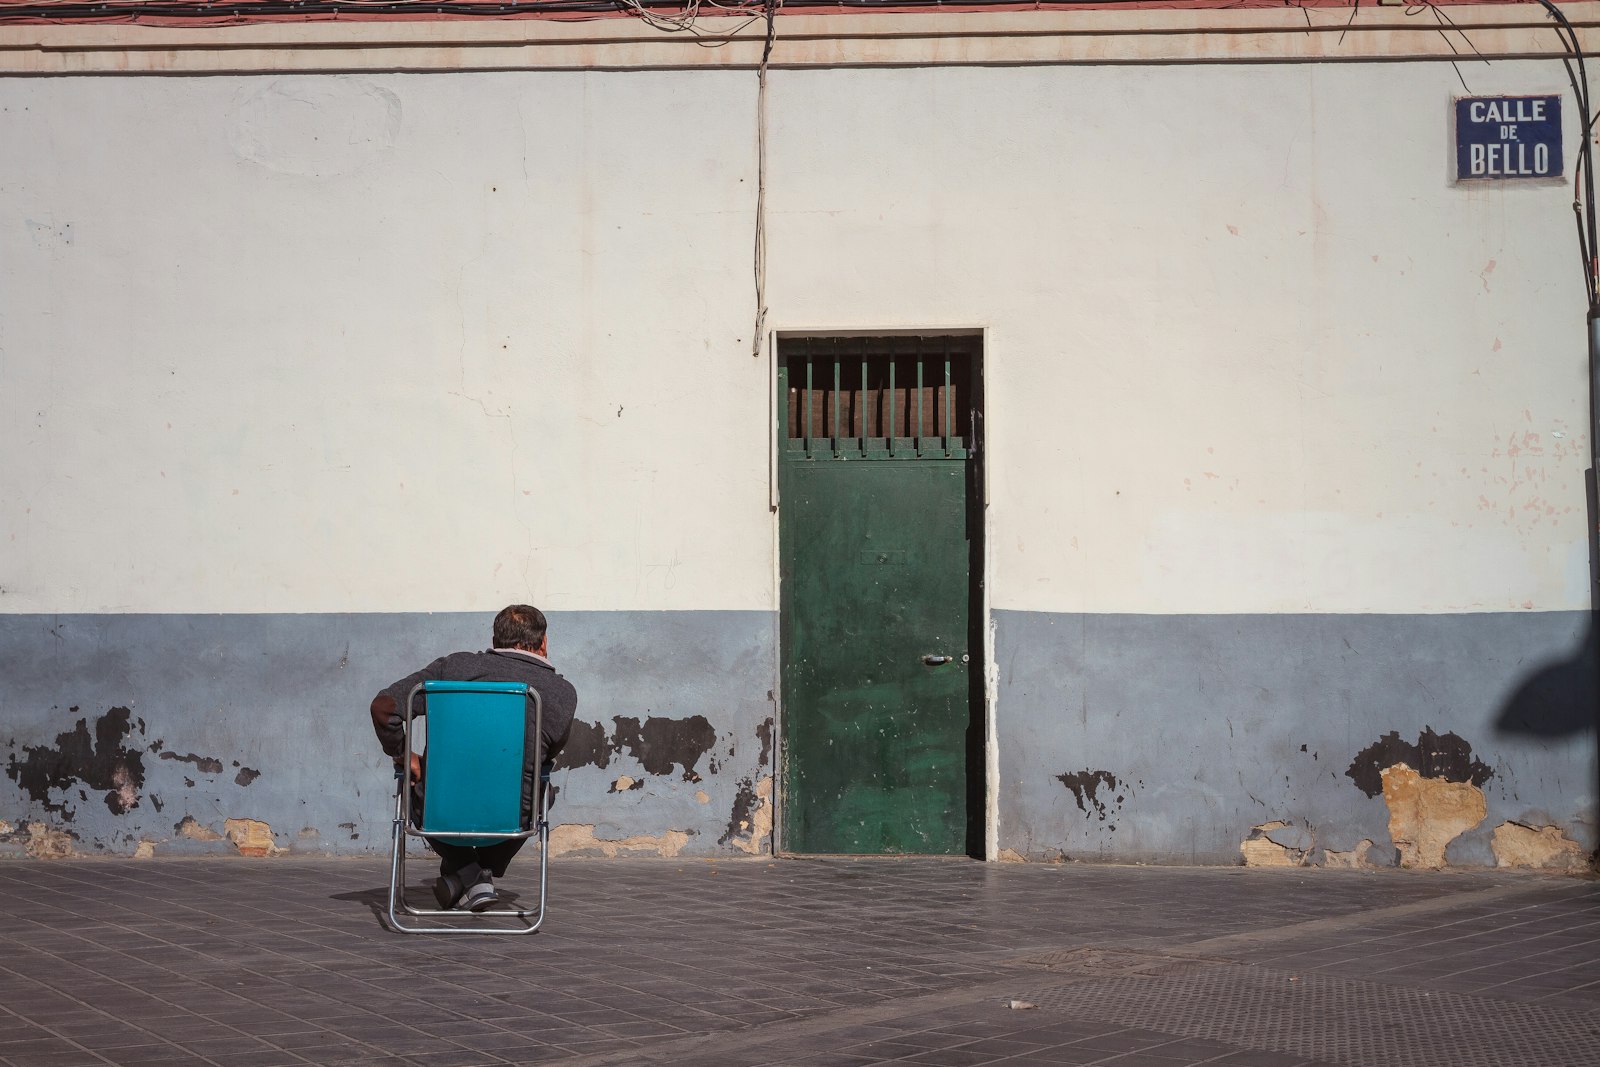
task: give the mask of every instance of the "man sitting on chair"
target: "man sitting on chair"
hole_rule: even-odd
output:
[[[541,611],[529,605],[511,605],[500,611],[493,622],[492,649],[480,653],[460,652],[446,655],[384,689],[371,702],[372,723],[385,752],[400,763],[405,749],[405,721],[403,705],[414,687],[425,681],[485,681],[527,683],[542,699],[542,748],[544,760],[551,759],[565,742],[578,703],[575,687],[557,672],[547,658],[547,620]],[[461,846],[430,840],[429,845],[441,856],[440,875],[433,889],[441,908],[484,911],[500,901],[492,879],[503,876],[510,861],[526,841],[518,837],[482,846]],[[529,768],[534,785],[522,802],[525,825],[532,825],[532,808],[537,807],[539,767]],[[417,754],[412,753],[412,780],[421,783],[424,768]],[[531,701],[527,729],[531,737],[533,726]],[[412,714],[425,713],[422,700]]]

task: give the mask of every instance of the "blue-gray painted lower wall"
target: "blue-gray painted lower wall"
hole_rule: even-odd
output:
[[[1364,839],[1388,845],[1387,806],[1359,769],[1432,735],[1481,782],[1490,816],[1450,847],[1452,863],[1492,864],[1487,834],[1502,821],[1556,826],[1587,849],[1595,847],[1595,647],[1587,612],[1401,616],[1173,616],[1060,614],[996,611],[998,845],[1025,857],[1233,864],[1252,827],[1278,820],[1313,849],[1350,850]],[[31,825],[70,832],[79,851],[129,854],[147,840],[159,853],[232,850],[230,843],[179,834],[183,823],[220,834],[227,819],[254,819],[270,825],[277,848],[339,855],[387,849],[391,773],[372,736],[366,708],[374,691],[445,650],[485,647],[492,614],[465,614],[0,616],[0,760],[0,851],[23,851]],[[580,689],[579,723],[556,781],[558,822],[591,827],[598,842],[684,833],[683,855],[728,855],[772,845],[759,834],[760,782],[772,774],[777,616],[764,612],[591,612],[551,616],[551,656]]]
[[[488,647],[493,614],[461,614],[171,615],[0,615],[0,743],[7,773],[0,777],[0,818],[11,824],[12,849],[22,848],[28,821],[72,833],[78,850],[132,853],[141,841],[154,841],[158,853],[232,849],[226,841],[204,842],[176,833],[186,817],[217,834],[229,819],[255,819],[270,825],[277,848],[344,854],[387,849],[392,809],[392,766],[376,745],[367,708],[375,691],[446,651]],[[776,618],[766,612],[594,613],[551,615],[550,656],[580,691],[575,763],[557,772],[556,816],[564,823],[593,825],[596,838],[608,840],[680,830],[689,835],[684,854],[724,854],[735,849],[739,815],[748,814],[755,785],[769,773]],[[611,792],[624,774],[641,785]]]
[[[1595,642],[1588,612],[1442,615],[1262,615],[1182,616],[995,612],[998,679],[999,843],[1024,856],[1185,863],[1238,863],[1241,842],[1253,826],[1284,820],[1300,846],[1347,851],[1364,839],[1390,844],[1386,801],[1359,788],[1351,765],[1371,767],[1376,746],[1390,753],[1425,736],[1454,734],[1470,751],[1448,738],[1441,746],[1478,768],[1489,816],[1449,848],[1451,863],[1494,864],[1487,837],[1502,821],[1558,827],[1588,850],[1595,846],[1596,714]]]

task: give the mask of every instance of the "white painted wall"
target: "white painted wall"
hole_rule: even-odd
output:
[[[771,609],[773,556],[767,497],[768,367],[750,357],[755,77],[745,72],[0,79],[0,539],[0,612],[451,611],[527,597],[551,609]],[[1586,607],[1581,475],[1586,459],[1583,317],[1568,186],[1466,190],[1449,185],[1451,66],[1436,64],[784,70],[771,75],[769,326],[775,329],[983,326],[989,339],[994,608],[1102,612],[1437,612]],[[1474,93],[1560,91],[1559,64],[1510,62],[1462,68]]]
[[[9,612],[467,611],[526,597],[552,610],[764,607],[770,602],[766,366],[751,358],[750,221],[754,199],[753,98],[737,74],[631,74],[0,79],[0,543],[0,609]]]
[[[1584,307],[1568,185],[1471,189],[1451,186],[1450,105],[1462,88],[1449,64],[788,72],[774,82],[772,293],[782,326],[987,326],[994,607],[1097,612],[1429,612],[1587,607],[1582,473],[1587,464]],[[1565,79],[1558,63],[1506,63],[1463,67],[1473,94],[1559,92]],[[1576,122],[1568,118],[1568,160],[1576,152]]]

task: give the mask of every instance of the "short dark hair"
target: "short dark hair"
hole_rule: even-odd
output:
[[[502,609],[495,618],[493,625],[493,648],[517,648],[530,651],[538,649],[545,639],[547,628],[547,618],[538,608],[529,605],[513,604]]]

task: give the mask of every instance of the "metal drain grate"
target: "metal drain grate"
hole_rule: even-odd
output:
[[[1187,974],[1221,965],[1230,965],[1232,961],[1212,958],[1178,957],[1134,950],[1106,948],[1080,948],[1025,957],[1011,961],[1015,965],[1043,968],[1059,974],[1085,977],[1164,976]]]
[[[1445,993],[1432,993],[1316,974],[1299,975],[1252,966],[1225,966],[1168,976],[1125,976],[1039,989],[1018,994],[1044,1010],[1064,1012],[1139,1028],[1154,1027],[1162,1032],[1342,1064],[1393,1067],[1563,1067],[1600,1061],[1600,1013]]]

